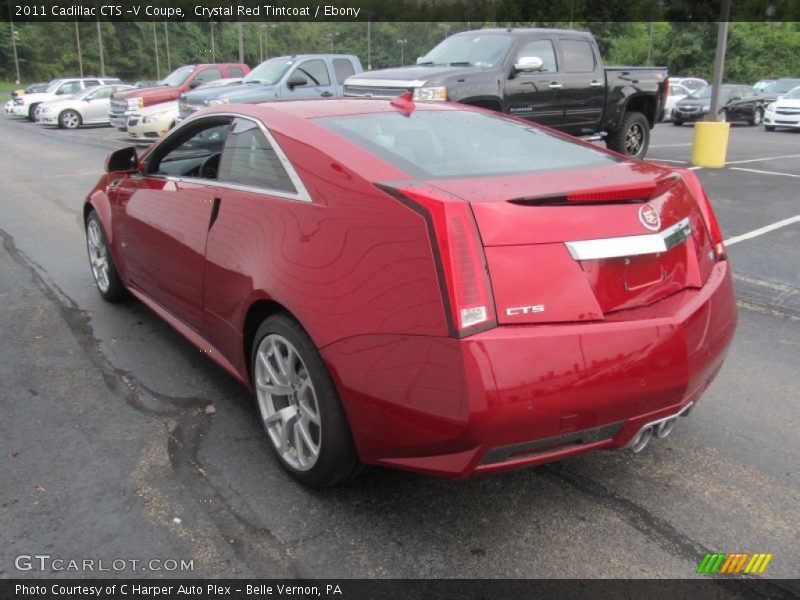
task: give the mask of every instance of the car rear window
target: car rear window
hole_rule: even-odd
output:
[[[462,178],[565,169],[616,163],[620,159],[577,142],[570,141],[528,124],[498,116],[464,110],[460,111],[416,111],[407,116],[398,112],[365,114],[317,118],[316,122],[377,155],[389,163],[417,178]]]

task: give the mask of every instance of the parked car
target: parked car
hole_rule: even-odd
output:
[[[91,270],[102,298],[114,302],[129,293],[142,301],[254,393],[262,423],[279,463],[304,485],[323,486],[346,480],[362,462],[459,478],[529,466],[602,448],[640,450],[654,437],[668,436],[679,416],[688,414],[720,369],[736,325],[736,302],[723,238],[709,202],[694,172],[633,160],[516,118],[454,103],[414,103],[409,92],[393,100],[341,99],[221,105],[192,116],[138,157],[134,148],[117,149],[106,161],[107,171],[87,197],[84,213]]]
[[[36,109],[41,103],[68,97],[86,88],[112,84],[122,84],[118,78],[110,77],[89,77],[85,78],[65,78],[52,80],[44,92],[27,93],[22,96],[14,98],[13,115],[17,117],[23,117],[35,122],[35,115]]]
[[[66,129],[73,129],[86,125],[92,125],[109,124],[108,111],[111,95],[117,92],[133,89],[130,85],[108,85],[85,89],[67,98],[42,103],[38,107],[36,113],[36,122],[42,125],[51,125]]]
[[[172,101],[157,104],[138,110],[129,116],[127,124],[127,132],[130,139],[140,143],[151,143],[163,135],[178,122],[178,101]],[[198,86],[197,90],[225,87],[241,83],[242,78],[226,78],[208,82]]]
[[[249,73],[250,68],[246,64],[232,63],[218,63],[214,64],[184,65],[174,71],[157,86],[149,88],[138,89],[114,95],[112,99],[109,120],[120,131],[126,131],[127,123],[131,115],[143,108],[162,103],[176,101],[182,94],[203,84],[222,79],[231,78],[240,78]]]
[[[765,88],[769,85],[775,81],[775,79],[761,79],[751,86],[758,92],[763,92],[764,88]]]
[[[134,82],[133,87],[137,89],[155,87],[161,84],[161,80],[141,80]]]
[[[672,119],[672,111],[677,103],[679,101],[687,97],[691,93],[690,90],[679,84],[673,84],[670,79],[669,89],[662,115],[662,121],[667,121]]]
[[[776,80],[764,88],[763,93],[767,104],[775,102],[783,97],[787,93],[795,87],[800,86],[800,78],[782,78]]]
[[[697,91],[706,87],[710,84],[705,79],[693,77],[674,77],[670,76],[670,85],[680,85],[692,92]]]
[[[766,108],[764,119],[764,127],[766,131],[774,131],[777,127],[786,128],[800,128],[800,85],[783,95],[781,99],[769,104]]]
[[[765,102],[763,95],[759,94],[750,86],[735,84],[725,84],[720,87],[720,107],[717,120],[730,122],[745,121],[751,125],[760,125],[763,119]],[[686,122],[692,122],[701,120],[710,112],[711,96],[714,86],[710,86],[693,93],[677,103],[672,114],[673,125],[679,126]]]
[[[605,67],[592,34],[573,30],[541,29],[485,29],[459,33],[445,39],[427,54],[419,58],[416,66],[387,69],[356,75],[345,81],[345,96],[392,97],[410,90],[418,101],[455,101],[515,115],[574,135],[593,136],[604,135],[608,148],[639,159],[645,156],[649,142],[651,128],[660,120],[667,91],[667,69],[655,67]]]
[[[298,99],[324,97],[342,97],[344,81],[350,76],[363,71],[360,61],[356,56],[337,54],[308,54],[291,56],[275,57],[264,61],[248,74],[240,85],[213,90],[206,89],[191,91],[181,96],[179,103],[179,122],[205,106],[230,103],[251,103],[287,99]]]

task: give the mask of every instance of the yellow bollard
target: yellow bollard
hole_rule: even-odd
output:
[[[692,165],[710,168],[720,168],[725,166],[730,124],[726,122],[713,122],[697,121],[694,127],[694,138],[691,159]]]

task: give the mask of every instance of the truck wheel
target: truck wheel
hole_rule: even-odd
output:
[[[612,150],[633,158],[642,158],[646,153],[649,144],[650,134],[650,129],[648,120],[641,112],[629,112],[623,118],[619,129],[613,132],[610,132],[607,138],[607,147]]]

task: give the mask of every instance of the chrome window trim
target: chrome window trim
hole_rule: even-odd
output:
[[[642,235],[564,242],[573,260],[590,260],[662,253],[667,251],[683,242],[690,237],[692,232],[690,219],[687,217],[670,227],[658,233]]]
[[[169,138],[180,129],[205,118],[227,117],[244,119],[255,123],[272,146],[297,192],[293,193],[264,187],[260,187],[208,179],[170,176],[150,174],[144,176],[162,178],[173,182],[195,183],[248,192],[311,203],[313,200],[292,164],[272,134],[260,120],[250,116],[226,112],[216,112],[205,115],[201,115],[196,118],[187,118],[175,127],[169,135]],[[167,139],[163,138],[159,145]]]

